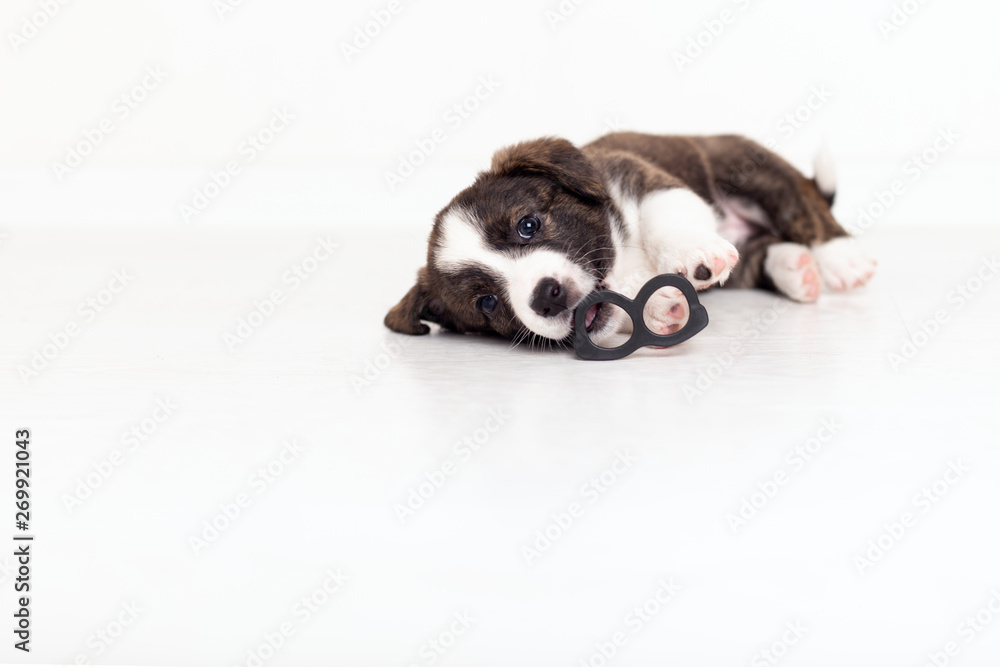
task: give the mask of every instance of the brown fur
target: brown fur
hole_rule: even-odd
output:
[[[610,243],[610,198],[603,184],[601,174],[580,150],[564,139],[547,138],[518,144],[499,151],[494,157],[490,170],[479,174],[474,184],[457,195],[437,216],[429,239],[427,265],[418,272],[417,283],[386,317],[385,323],[390,329],[409,334],[425,334],[428,328],[420,320],[434,322],[459,333],[495,333],[509,338],[520,332],[523,326],[507,303],[501,303],[497,311],[488,317],[476,310],[474,305],[477,295],[499,293],[494,276],[474,268],[442,272],[433,259],[441,240],[441,221],[446,212],[457,206],[469,211],[482,223],[482,231],[487,243],[499,250],[513,254],[535,247],[550,247],[583,257],[596,275],[604,276],[610,267],[614,255],[600,249]],[[512,227],[522,216],[541,214],[551,221],[538,236],[528,241],[518,238]],[[570,295],[575,301],[583,295]]]
[[[655,190],[685,186],[721,211],[727,199],[753,203],[767,215],[767,223],[751,232],[739,247],[742,257],[728,284],[740,287],[774,287],[762,269],[768,246],[777,242],[792,242],[808,245],[846,235],[829,212],[833,194],[823,194],[816,185],[779,156],[752,141],[738,136],[693,137],[616,133],[601,138],[580,149],[562,139],[549,138],[517,144],[497,152],[488,171],[479,174],[474,184],[460,193],[437,216],[429,239],[427,265],[418,272],[417,282],[385,318],[385,324],[394,331],[419,335],[429,332],[424,320],[458,332],[494,333],[513,338],[523,327],[505,302],[489,317],[475,309],[477,295],[499,293],[494,275],[472,268],[444,273],[433,262],[441,240],[441,218],[455,206],[473,213],[489,246],[513,255],[539,245],[565,251],[567,255],[585,258],[589,270],[600,278],[607,274],[614,260],[610,247],[611,225],[621,221],[607,188],[614,181],[627,195],[638,199]],[[538,214],[548,221],[537,238],[526,241],[518,238],[513,227],[522,216]]]

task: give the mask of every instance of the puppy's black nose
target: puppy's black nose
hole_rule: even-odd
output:
[[[555,316],[567,309],[567,297],[566,290],[553,278],[544,278],[537,285],[533,292],[530,304],[532,310],[543,317],[550,317]]]

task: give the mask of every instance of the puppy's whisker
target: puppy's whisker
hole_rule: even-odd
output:
[[[593,252],[595,252],[601,250],[609,250],[613,248],[613,246],[601,246],[592,249],[583,255],[585,256]]]
[[[591,253],[601,250],[606,250],[611,248],[607,246],[595,248],[580,256],[582,251],[583,253],[584,247],[581,247],[576,250],[572,258],[570,258],[570,261],[576,261],[584,258]]]
[[[520,344],[520,343],[526,335],[527,330],[527,326],[522,326],[513,338],[508,350],[509,351],[515,347]]]
[[[530,332],[530,331],[526,325],[523,325],[514,338],[510,346],[508,347],[508,351],[510,351],[523,342]]]
[[[603,246],[605,247],[600,247],[592,249],[581,256],[579,256],[579,250],[577,254],[578,256],[574,258],[574,262],[576,259],[583,260],[591,254],[595,252],[610,250],[613,250],[613,247],[607,246]]]

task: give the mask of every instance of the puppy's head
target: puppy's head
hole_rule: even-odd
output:
[[[610,199],[595,168],[581,151],[565,140],[549,138],[518,144],[495,153],[490,170],[480,174],[474,184],[462,192],[437,215],[429,242],[427,265],[418,272],[417,282],[384,319],[389,329],[408,334],[427,334],[426,320],[457,332],[493,333],[510,338],[531,332],[546,339],[561,341],[571,334],[574,309],[581,299],[600,285],[614,261],[610,216]],[[609,325],[606,318],[596,310],[588,315],[588,330],[594,332]]]

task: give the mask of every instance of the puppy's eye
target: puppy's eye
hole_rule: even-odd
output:
[[[520,236],[525,239],[528,239],[535,235],[540,229],[542,223],[536,216],[526,216],[519,220],[517,224],[517,231]]]
[[[485,314],[492,314],[495,310],[498,304],[498,298],[494,295],[487,295],[479,298],[476,303],[476,306],[479,311]]]

